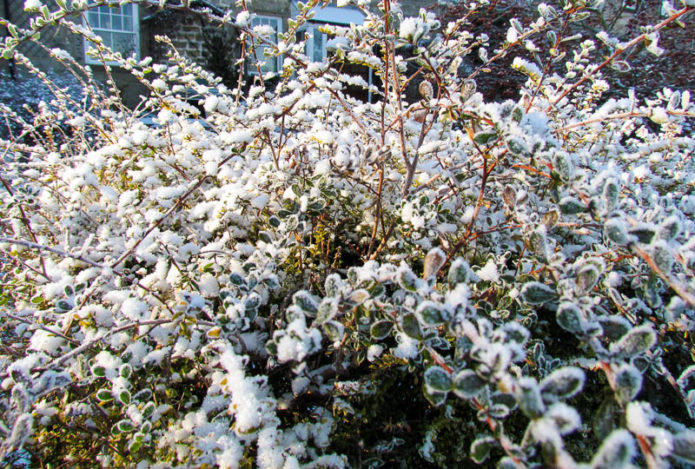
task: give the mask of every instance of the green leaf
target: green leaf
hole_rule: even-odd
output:
[[[540,385],[541,394],[545,402],[553,402],[566,399],[571,397],[578,393],[583,388],[585,377],[584,373],[580,368],[567,366],[558,369],[554,371],[543,380]]]
[[[532,378],[522,378],[519,382],[517,397],[520,410],[529,418],[534,419],[542,416],[545,411],[545,406],[541,397],[540,389],[537,382]]]
[[[343,286],[343,282],[338,274],[331,274],[326,278],[324,286],[326,294],[326,296],[331,297],[336,297],[340,295],[341,290]]]
[[[116,423],[115,426],[118,430],[119,432],[123,433],[127,433],[132,432],[135,428],[134,424],[129,420],[124,419]]]
[[[442,405],[446,400],[447,396],[447,392],[439,392],[425,387],[424,393],[425,397],[433,406],[437,407]]]
[[[132,453],[136,452],[139,450],[143,443],[144,439],[144,435],[141,433],[136,433],[133,437],[133,438],[128,445],[128,451]]]
[[[377,340],[381,340],[387,337],[391,331],[393,327],[392,321],[386,320],[382,320],[374,323],[370,328],[370,334],[373,339]]]
[[[96,365],[91,368],[91,373],[98,377],[104,377],[106,373],[105,374],[106,369],[102,366]]]
[[[236,273],[232,273],[231,275],[230,273],[229,279],[231,283],[237,286],[246,286],[247,284],[246,279],[241,275]]]
[[[546,233],[544,229],[536,229],[529,234],[527,242],[528,247],[531,252],[538,257],[540,261],[548,263],[549,257],[547,242]]]
[[[524,116],[524,111],[522,107],[521,106],[517,106],[512,110],[511,117],[512,121],[519,123],[521,122]]]
[[[573,169],[574,171],[572,160],[569,154],[563,151],[558,151],[555,156],[555,170],[563,181],[568,182],[570,181],[573,175]]]
[[[101,389],[96,392],[96,396],[99,401],[104,402],[113,400],[113,396],[111,391],[106,389]]]
[[[319,305],[317,315],[315,321],[317,324],[321,324],[334,318],[338,312],[338,298],[332,297],[328,297],[323,299]]]
[[[476,133],[473,139],[476,143],[480,145],[484,145],[493,140],[497,138],[497,133],[493,130],[485,130]]]
[[[618,357],[629,358],[646,352],[653,346],[656,341],[656,335],[650,325],[646,324],[632,329],[620,339],[620,341],[611,345],[610,349],[613,354]]]
[[[486,382],[479,377],[473,370],[463,370],[457,373],[453,381],[453,392],[459,397],[463,399],[471,399],[479,395],[486,385]]]
[[[611,433],[603,442],[598,452],[591,462],[592,469],[613,469],[617,468],[628,467],[635,454],[635,444],[632,436],[626,429],[619,429]]]
[[[431,366],[424,373],[425,386],[431,390],[442,392],[447,392],[451,390],[452,386],[452,380],[448,372],[447,372],[442,368],[438,366]]]
[[[528,147],[524,141],[519,138],[511,137],[506,141],[507,147],[512,154],[522,156],[529,155]]]
[[[612,394],[608,394],[603,400],[594,414],[592,419],[592,423],[591,427],[595,436],[599,440],[603,440],[614,430],[618,427],[618,422],[622,411],[614,398]]]
[[[408,313],[402,316],[402,329],[405,334],[410,337],[416,339],[422,339],[422,332],[419,321],[414,313]]]
[[[300,290],[294,294],[293,299],[293,303],[297,306],[307,315],[311,317],[315,316],[318,311],[318,305],[312,294],[305,290]]]
[[[322,325],[327,337],[334,342],[342,341],[344,333],[344,326],[340,322],[334,321],[328,321]]]
[[[580,296],[586,294],[593,289],[598,281],[600,274],[597,268],[593,265],[589,264],[581,268],[578,273],[576,279],[576,294]]]
[[[651,243],[657,232],[652,228],[648,226],[644,225],[640,225],[630,229],[628,233],[638,238],[639,243],[647,244]]]
[[[574,198],[568,196],[561,199],[559,206],[561,213],[567,215],[574,215],[585,211],[586,207],[583,203]]]
[[[640,390],[642,385],[642,375],[636,367],[630,364],[622,365],[615,374],[615,390],[616,396],[619,402],[626,404],[636,397]]]
[[[606,180],[603,190],[603,196],[605,207],[607,212],[611,212],[617,207],[619,194],[620,189],[615,179],[610,178]]]
[[[418,307],[416,312],[422,320],[424,324],[436,326],[448,319],[450,315],[445,311],[441,305],[431,301],[423,301]]]
[[[125,390],[120,392],[118,396],[118,400],[124,405],[129,405],[131,401],[131,395],[129,391]]]
[[[66,285],[64,288],[64,292],[67,297],[71,297],[74,296],[75,293],[73,287],[69,285]]]
[[[143,418],[148,419],[153,415],[156,408],[154,402],[148,402],[143,408],[141,412],[143,417]]]
[[[464,260],[460,258],[456,258],[451,265],[448,273],[447,280],[450,288],[454,288],[456,285],[463,283],[467,283],[469,279],[469,275],[470,269],[468,263]]]
[[[548,286],[539,282],[528,282],[522,287],[521,294],[522,299],[528,304],[534,305],[541,304],[557,299],[557,295],[555,291]]]
[[[571,302],[564,302],[559,305],[556,316],[557,323],[564,329],[578,335],[582,335],[585,333],[584,326],[584,320],[583,315],[579,307],[575,304]]]
[[[419,279],[417,277],[408,266],[403,265],[399,269],[397,273],[397,280],[400,287],[408,291],[414,292],[417,291]]]
[[[119,369],[119,376],[122,378],[126,379],[130,378],[130,377],[132,373],[132,369],[131,365],[127,364],[123,364]]]
[[[611,241],[619,245],[627,244],[629,238],[626,230],[623,221],[617,218],[612,218],[607,221],[604,226],[604,233],[607,238]]]
[[[56,302],[56,312],[60,313],[62,312],[66,312],[70,311],[73,307],[68,301],[64,300],[60,300]]]
[[[476,464],[480,464],[484,462],[488,457],[492,448],[496,441],[493,437],[485,436],[476,438],[472,443],[470,449],[470,457]]]

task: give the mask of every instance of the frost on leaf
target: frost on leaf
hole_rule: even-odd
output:
[[[424,381],[427,388],[432,391],[447,392],[451,390],[452,386],[452,381],[450,375],[442,368],[438,366],[432,366],[426,370],[424,374]]]
[[[600,448],[598,454],[591,460],[591,467],[594,469],[614,469],[620,467],[627,467],[635,456],[635,443],[631,434],[626,430],[620,429],[611,433],[603,443]]]
[[[477,396],[484,388],[486,384],[473,370],[462,370],[454,376],[453,385],[453,390],[456,395],[463,399],[471,399]]]
[[[471,459],[477,464],[483,463],[488,457],[492,448],[495,446],[496,442],[495,438],[483,436],[485,437],[478,437],[471,443],[470,452]]]
[[[574,303],[565,301],[559,305],[556,317],[557,323],[564,329],[578,335],[584,334],[584,318],[580,308]]]
[[[674,456],[690,464],[695,464],[695,431],[687,430],[673,435],[672,441],[673,455]]]
[[[579,392],[583,388],[585,376],[581,369],[574,367],[564,367],[554,371],[541,382],[540,389],[544,401],[549,402],[553,402],[570,398]]]
[[[610,350],[615,356],[629,358],[647,351],[653,346],[656,341],[656,334],[649,324],[631,329],[628,333],[623,336],[618,342],[611,345]]]
[[[642,383],[642,375],[636,367],[629,364],[625,364],[619,368],[615,374],[615,390],[616,396],[621,403],[626,403],[634,399],[641,389]]]
[[[517,399],[519,407],[525,415],[532,419],[538,418],[543,415],[546,409],[541,396],[541,392],[540,388],[535,380],[530,378],[525,378],[519,381],[517,395]]]
[[[557,296],[556,292],[548,286],[539,282],[529,282],[524,285],[521,291],[521,298],[528,304],[534,305],[543,304],[547,302],[555,300]]]

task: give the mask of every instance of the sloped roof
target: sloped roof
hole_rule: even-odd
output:
[[[353,6],[337,7],[338,6],[328,5],[330,6],[319,7],[315,7],[311,10],[314,14],[314,17],[309,21],[317,23],[324,23],[340,25],[361,24],[363,23],[365,16],[359,9]],[[297,12],[296,0],[293,0],[292,5],[293,13]]]

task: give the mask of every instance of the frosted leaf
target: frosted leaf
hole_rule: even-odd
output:
[[[620,339],[620,341],[611,345],[610,350],[615,356],[628,358],[646,352],[653,346],[656,341],[656,334],[650,325],[646,324],[632,329]]]
[[[431,301],[423,301],[418,307],[416,312],[418,316],[424,324],[436,326],[450,319],[451,315],[442,305]]]
[[[571,180],[574,172],[574,168],[571,156],[566,152],[560,151],[555,154],[555,169],[558,174],[563,181],[567,182]]]
[[[635,443],[631,434],[627,430],[621,429],[611,433],[601,446],[598,453],[592,460],[591,465],[592,469],[613,469],[621,467],[627,467],[635,455]]]
[[[690,464],[695,464],[695,431],[691,430],[687,430],[676,434],[672,438],[672,455]]]
[[[484,266],[475,272],[478,277],[483,281],[495,283],[499,281],[499,274],[496,263],[490,258]]]
[[[344,282],[338,274],[331,274],[326,278],[324,286],[325,290],[327,296],[332,297],[336,297],[340,295],[341,291],[344,286]]]
[[[528,234],[527,245],[531,253],[535,254],[541,262],[548,262],[549,256],[546,233],[545,229],[537,229]]]
[[[642,383],[642,375],[638,369],[634,366],[629,364],[624,364],[615,372],[615,390],[616,396],[621,403],[626,403],[634,399],[641,389]]]
[[[476,464],[480,464],[484,462],[488,457],[491,450],[494,445],[495,447],[496,440],[491,437],[479,437],[472,442],[470,449],[470,457]]]
[[[629,239],[625,225],[623,221],[617,218],[612,218],[605,222],[604,228],[604,232],[607,238],[611,241],[619,245],[623,245],[627,243]]]
[[[406,264],[402,264],[399,268],[396,274],[398,283],[403,289],[410,291],[416,291],[420,284],[421,280],[417,278],[410,268]]]
[[[442,368],[438,366],[431,366],[424,372],[424,381],[427,388],[432,391],[447,392],[451,390],[452,386],[452,380],[449,374]]]
[[[618,203],[618,199],[620,188],[617,182],[612,178],[606,179],[603,189],[603,196],[605,207],[607,212],[610,212],[616,208]]]
[[[470,268],[467,262],[460,258],[456,258],[452,263],[449,270],[447,278],[448,283],[450,288],[454,287],[461,283],[467,283],[469,279]]]
[[[584,318],[580,308],[572,302],[562,302],[558,308],[556,318],[558,324],[564,329],[575,334],[580,335],[584,334]]]
[[[532,419],[538,418],[543,415],[546,409],[542,399],[539,385],[533,378],[523,378],[519,381],[516,395],[519,407],[526,416]]]
[[[405,334],[409,337],[414,339],[418,339],[422,338],[422,332],[421,327],[416,315],[413,313],[408,313],[402,316],[402,329]]]
[[[338,311],[338,298],[332,297],[328,297],[323,299],[319,305],[317,315],[315,321],[317,324],[321,324],[325,322],[334,318]]]
[[[671,271],[674,261],[674,257],[671,249],[665,240],[659,240],[652,245],[652,257],[654,262],[661,272],[668,275]]]
[[[586,207],[583,203],[574,198],[570,196],[565,196],[560,200],[559,205],[560,212],[566,215],[574,215],[585,211]]]
[[[308,292],[304,290],[301,290],[293,295],[293,302],[296,306],[300,308],[302,312],[311,317],[315,316],[318,311],[318,304],[315,298]]]
[[[471,399],[477,396],[485,387],[486,383],[471,370],[461,370],[455,377],[453,381],[453,390],[456,395],[462,399]]]
[[[576,283],[576,294],[580,296],[589,293],[594,287],[598,281],[600,273],[595,266],[591,264],[587,264],[579,270],[575,281]]]
[[[553,421],[559,433],[564,435],[572,432],[578,429],[581,425],[581,418],[578,412],[572,407],[566,404],[558,402],[549,407],[543,418],[548,418]]]
[[[564,367],[554,371],[541,382],[540,389],[544,401],[549,402],[553,402],[570,398],[579,392],[583,388],[585,377],[584,373],[581,369],[574,367]]]
[[[429,251],[425,258],[424,263],[424,268],[423,277],[426,279],[436,276],[446,260],[446,255],[440,248],[436,248]]]
[[[663,221],[660,227],[659,234],[660,237],[668,241],[674,240],[682,233],[683,225],[681,219],[677,216],[674,215],[669,217]]]
[[[529,282],[522,287],[521,294],[522,299],[528,304],[534,305],[541,304],[554,300],[557,298],[556,292],[548,286],[539,282]]]
[[[382,340],[388,336],[391,331],[393,327],[393,322],[388,320],[382,320],[377,322],[376,322],[370,326],[370,336],[375,340]]]

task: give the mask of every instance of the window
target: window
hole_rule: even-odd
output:
[[[307,35],[305,54],[314,62],[322,62],[327,58],[326,49],[326,43],[327,39],[326,35],[319,30],[320,25],[315,24],[311,24],[302,30],[303,33]]]
[[[263,34],[263,37],[274,44],[278,44],[278,33],[282,32],[282,21],[279,17],[263,16],[254,16],[251,22],[252,29],[261,26],[265,26],[273,30],[272,34]],[[255,49],[256,56],[261,65],[260,68],[263,74],[270,72],[277,73],[281,65],[281,57],[265,57],[265,50],[271,46],[256,42]],[[255,64],[250,63],[248,68],[249,74],[257,74],[257,69]]]
[[[136,5],[129,4],[118,7],[110,7],[105,5],[90,9],[87,13],[87,21],[94,32],[102,38],[105,45],[115,52],[120,52],[125,58],[134,55],[139,57],[138,13]],[[87,55],[86,63],[100,63]],[[87,42],[85,42],[85,50],[91,45]]]

